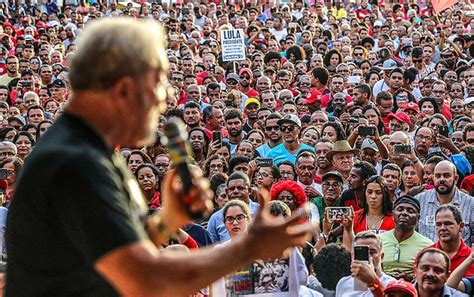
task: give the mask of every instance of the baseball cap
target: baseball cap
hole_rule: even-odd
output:
[[[331,177],[333,177],[337,179],[342,183],[344,183],[344,180],[341,174],[337,171],[330,171],[328,172],[322,176],[322,181],[324,181]]]
[[[22,116],[18,115],[15,115],[10,117],[6,120],[9,122],[13,120],[20,121],[18,122],[22,123],[22,125],[26,125],[26,121],[25,120]]]
[[[57,79],[52,82],[51,87],[56,86],[54,87],[65,88],[67,87],[65,82],[63,82],[65,81],[61,79]]]
[[[397,291],[406,293],[413,297],[417,297],[418,295],[417,291],[413,284],[410,283],[403,280],[397,280],[388,284],[384,290],[384,293],[392,292]]]
[[[406,123],[410,125],[412,124],[410,119],[408,115],[404,112],[397,112],[394,114],[395,113],[390,113],[387,118],[389,120],[394,119],[394,118],[403,123]]]
[[[276,73],[276,71],[274,67],[270,66],[269,66],[265,68],[263,72],[265,73],[267,72],[271,72]]]
[[[372,139],[368,138],[365,138],[361,145],[361,150],[368,148],[373,150],[377,152],[379,151],[379,150],[376,144]]]
[[[291,114],[287,114],[281,119],[277,121],[278,126],[279,125],[283,125],[281,124],[289,122],[295,124],[299,127],[301,127],[301,122],[297,115]]]
[[[21,72],[21,77],[25,76],[26,75],[34,75],[33,71],[30,69],[26,69]]]
[[[251,77],[253,76],[252,70],[248,68],[243,68],[239,71],[239,75],[243,75],[241,74],[246,73]]]
[[[260,106],[260,103],[258,99],[254,98],[250,98],[246,100],[244,107],[246,107],[251,104],[258,104],[256,105]]]
[[[398,65],[396,61],[392,59],[387,59],[389,60],[384,61],[382,65],[382,70],[390,70],[394,69],[399,66]]]
[[[227,81],[232,80],[232,79],[237,81],[238,83],[239,81],[239,75],[238,75],[235,73],[229,73],[228,75],[227,73],[226,80]]]
[[[417,104],[413,102],[410,102],[401,109],[404,111],[412,110],[415,111],[416,113],[420,113],[419,107],[418,104]]]

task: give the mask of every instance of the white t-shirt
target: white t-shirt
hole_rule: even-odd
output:
[[[370,297],[374,296],[369,288],[365,291],[355,290],[354,285],[354,279],[352,276],[348,276],[341,279],[338,283],[336,287],[336,297]],[[379,278],[385,288],[390,282],[397,280],[389,275],[384,274]]]

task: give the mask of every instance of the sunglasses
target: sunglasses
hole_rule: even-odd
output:
[[[277,131],[279,128],[280,130],[280,126],[266,126],[265,129],[268,133],[269,132],[273,130]]]
[[[285,132],[291,132],[295,130],[296,126],[292,125],[288,126],[280,126],[280,131]]]

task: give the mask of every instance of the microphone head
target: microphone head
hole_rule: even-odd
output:
[[[183,139],[187,139],[187,132],[185,128],[185,126],[182,120],[176,117],[171,117],[167,122],[164,127],[164,135],[161,140],[161,141],[163,145],[168,145],[170,141],[171,141],[177,137],[181,137]]]

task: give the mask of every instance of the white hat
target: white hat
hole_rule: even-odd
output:
[[[467,105],[474,102],[474,97],[469,97],[464,100],[464,104]]]
[[[362,143],[361,148],[362,150],[366,148],[368,148],[372,149],[377,152],[379,151],[379,150],[376,144],[372,139],[368,138],[366,138]]]

